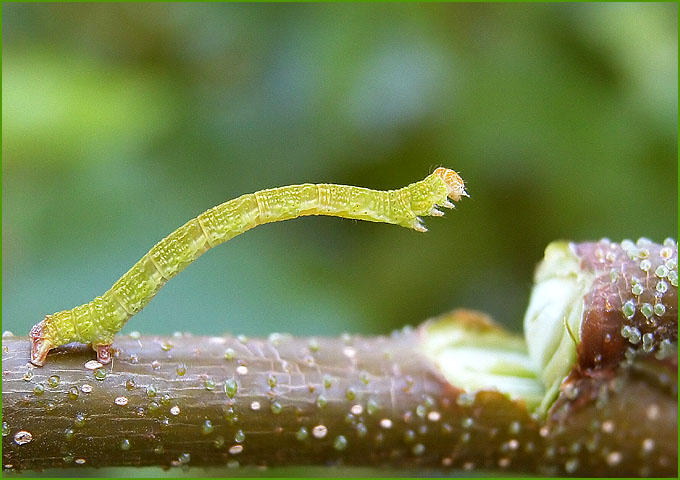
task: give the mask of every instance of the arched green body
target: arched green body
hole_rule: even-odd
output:
[[[86,304],[47,316],[31,329],[32,351],[32,363],[42,366],[49,349],[72,342],[91,343],[102,363],[110,362],[109,348],[116,334],[128,320],[146,306],[167,281],[171,279],[208,250],[258,225],[310,215],[324,215],[395,224],[420,231],[426,231],[418,216],[423,215],[442,215],[437,206],[453,207],[448,198],[456,201],[466,194],[462,180],[453,170],[438,168],[435,172],[421,181],[398,190],[378,191],[358,187],[329,184],[303,184],[264,190],[241,196],[212,208],[186,223],[159,242],[107,291]]]

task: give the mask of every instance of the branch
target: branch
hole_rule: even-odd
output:
[[[117,465],[261,465],[276,466],[310,464],[382,465],[504,470],[526,473],[635,474],[672,475],[676,467],[677,450],[669,440],[677,438],[677,401],[671,386],[658,379],[664,375],[672,377],[673,371],[653,362],[627,371],[614,382],[585,381],[578,385],[579,410],[570,416],[568,405],[559,404],[566,416],[541,422],[530,415],[525,402],[487,388],[469,393],[444,381],[435,364],[418,348],[427,336],[427,325],[415,331],[388,337],[307,338],[279,337],[241,341],[232,337],[128,337],[117,339],[118,356],[110,367],[88,370],[84,365],[92,359],[91,349],[70,346],[58,352],[44,368],[37,369],[27,364],[30,343],[24,338],[3,339],[3,463],[6,469],[37,469],[84,464],[97,467]],[[438,321],[451,323],[451,316]]]

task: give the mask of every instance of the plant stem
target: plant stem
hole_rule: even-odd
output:
[[[450,468],[552,474],[621,475],[673,475],[677,470],[677,451],[670,440],[677,438],[677,387],[659,379],[673,376],[670,360],[634,364],[650,367],[624,370],[615,383],[583,378],[579,393],[561,397],[546,420],[531,415],[524,399],[489,387],[469,389],[446,382],[433,358],[422,350],[437,343],[436,335],[460,336],[461,332],[479,333],[479,323],[470,312],[459,312],[416,329],[385,337],[304,338],[273,334],[267,339],[177,336],[171,337],[118,337],[115,343],[117,354],[112,365],[90,371],[85,364],[95,357],[85,346],[68,346],[51,354],[42,369],[28,364],[30,342],[25,338],[3,338],[3,466],[5,471],[79,466],[212,465],[242,466],[334,465]],[[625,418],[642,420],[630,432],[619,428]],[[511,335],[494,326],[492,330],[505,340]],[[459,318],[460,332],[450,330]]]

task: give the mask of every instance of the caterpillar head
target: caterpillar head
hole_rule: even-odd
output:
[[[48,352],[55,347],[48,332],[48,321],[50,317],[46,315],[46,318],[32,327],[29,335],[31,342],[31,363],[37,366],[43,366]]]
[[[448,197],[455,201],[459,201],[462,196],[470,197],[465,190],[464,182],[460,176],[454,171],[443,167],[439,167],[434,172],[434,174],[440,176],[445,182],[448,192]]]

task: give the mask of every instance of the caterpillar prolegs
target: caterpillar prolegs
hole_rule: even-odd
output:
[[[167,281],[171,279],[208,250],[258,225],[310,215],[324,215],[395,224],[421,232],[427,231],[419,216],[443,216],[438,206],[451,208],[455,205],[448,200],[458,201],[463,196],[467,196],[462,179],[454,170],[438,168],[423,180],[397,190],[379,191],[359,187],[330,184],[302,184],[264,190],[241,196],[212,208],[186,223],[158,243],[146,254],[105,293],[89,302],[71,309],[48,315],[31,329],[31,363],[42,367],[50,350],[70,342],[91,343],[99,361],[105,364],[111,361],[110,347],[116,334],[128,320],[146,306]]]

